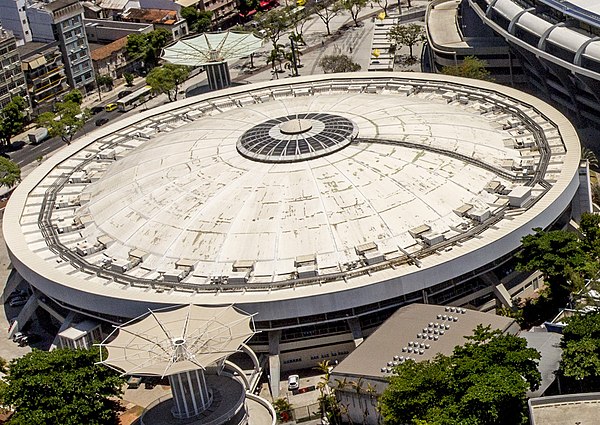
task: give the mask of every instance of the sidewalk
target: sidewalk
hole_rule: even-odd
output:
[[[100,105],[104,105],[115,99],[118,95],[118,93],[124,90],[131,90],[137,85],[145,82],[145,78],[137,76],[133,81],[132,86],[127,86],[124,81],[124,80],[115,85],[111,90],[107,91],[102,91],[99,98],[98,90],[93,91],[87,96],[83,99],[81,106],[82,109]]]

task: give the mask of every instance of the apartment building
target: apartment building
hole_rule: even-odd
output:
[[[35,42],[29,42],[18,48],[21,59],[21,65],[27,84],[27,89],[31,102],[32,106],[37,113],[49,109],[50,105],[70,89],[68,84],[64,65],[62,59],[62,53],[58,42],[51,43]]]
[[[15,96],[20,96],[28,101],[27,92],[27,88],[21,66],[15,38],[11,32],[4,29],[0,29],[0,63],[2,68],[0,70],[0,108],[4,107]]]
[[[68,83],[73,88],[78,88],[84,93],[94,88],[95,82],[88,44],[85,33],[83,18],[84,9],[78,0],[57,0],[50,2],[35,1],[27,0],[22,5],[21,0],[0,0],[0,10],[10,16],[25,14],[25,19],[18,20],[12,19],[5,20],[3,14],[1,18],[4,26],[18,35],[25,42],[31,41],[51,44],[57,41],[61,52]]]

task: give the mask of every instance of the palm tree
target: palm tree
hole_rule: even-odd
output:
[[[292,419],[290,414],[292,407],[291,403],[285,398],[280,398],[273,401],[272,405],[276,412],[279,420],[285,422],[288,420]]]
[[[597,157],[595,153],[591,150],[589,148],[583,147],[581,153],[581,159],[583,160],[587,160],[590,167],[597,168],[598,168],[599,164],[598,158]]]

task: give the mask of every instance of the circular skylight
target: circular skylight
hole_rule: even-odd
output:
[[[294,162],[322,156],[339,150],[350,144],[357,134],[356,126],[349,119],[336,115],[324,113],[307,113],[303,114],[294,114],[269,120],[253,127],[242,135],[237,144],[237,150],[247,158],[265,162]]]

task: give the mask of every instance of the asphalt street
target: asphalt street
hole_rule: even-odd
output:
[[[3,152],[21,168],[49,154],[66,144],[60,137],[53,137],[35,145],[31,145],[23,141],[14,141],[9,149]],[[103,111],[92,116],[74,136],[73,140],[97,128],[96,124],[96,120],[103,118],[108,118],[109,122],[121,117],[122,113],[118,111],[109,112]],[[101,105],[105,105],[109,103],[116,102],[118,96],[113,96],[108,98],[103,98]],[[145,86],[145,81],[126,90],[134,91]]]

